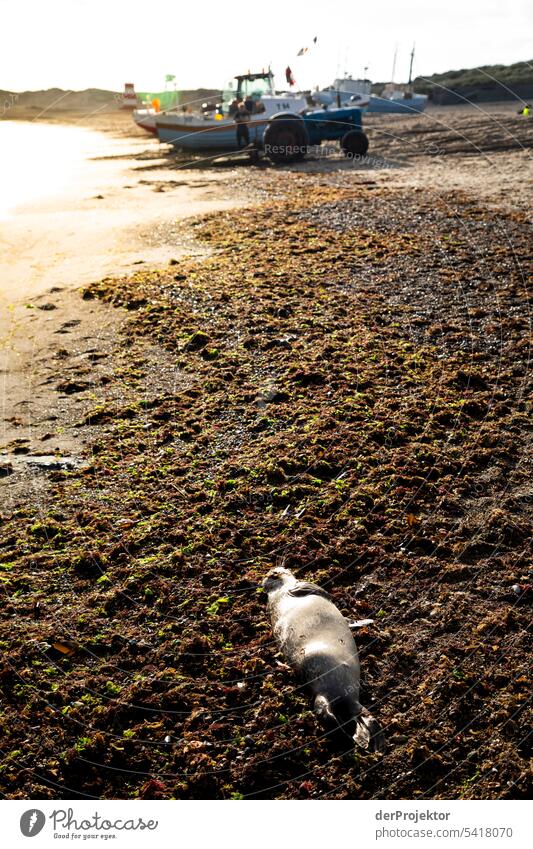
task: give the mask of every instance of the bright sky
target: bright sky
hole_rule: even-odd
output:
[[[221,87],[235,74],[266,67],[270,62],[281,87],[286,65],[290,63],[299,88],[330,84],[340,71],[360,76],[368,65],[368,76],[374,80],[390,80],[395,46],[399,48],[395,81],[407,80],[411,46],[416,42],[414,73],[424,75],[455,68],[533,59],[533,4],[528,0],[372,0],[363,4],[348,0],[290,2],[278,0],[221,2],[209,0],[199,2],[115,0],[0,0],[0,89],[16,91],[54,87],[77,89],[94,87],[121,91],[125,81],[133,81],[138,90],[162,90],[166,73],[175,73],[178,88]],[[300,48],[310,46],[315,35],[319,42],[301,59],[296,54]]]

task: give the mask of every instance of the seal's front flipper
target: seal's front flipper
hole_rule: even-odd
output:
[[[301,597],[311,595],[321,596],[329,601],[332,601],[331,596],[323,589],[317,585],[303,581],[298,581],[288,592],[289,595],[293,597]]]
[[[355,743],[363,749],[374,752],[383,752],[385,748],[385,737],[378,722],[374,718],[363,706],[355,718],[356,728],[353,738]]]

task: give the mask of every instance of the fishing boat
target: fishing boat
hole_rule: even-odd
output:
[[[333,84],[321,90],[317,90],[311,94],[313,101],[324,106],[334,106],[341,107],[356,106],[366,111],[369,107],[371,98],[370,91],[371,84],[369,80],[354,80],[350,77],[345,76],[344,78],[335,80]]]
[[[386,85],[380,96],[370,94],[371,84],[370,80],[354,79],[348,75],[335,80],[332,86],[317,92],[313,94],[314,99],[323,103],[328,100],[338,106],[345,106],[354,105],[354,100],[361,97],[366,98],[367,102],[366,110],[370,113],[419,113],[424,111],[427,105],[428,96],[414,93],[409,85],[405,86],[390,83]]]
[[[154,93],[140,93],[136,95],[136,107],[132,113],[133,119],[138,126],[150,133],[155,135],[157,134],[156,123],[156,118],[162,111],[171,112],[178,108],[180,96],[176,88],[174,75],[170,74],[166,76],[165,91]],[[173,84],[172,88],[169,87],[169,82]]]
[[[398,85],[393,82],[387,83],[384,87],[381,96],[372,95],[369,110],[374,112],[395,113],[414,114],[423,112],[427,105],[428,99],[427,95],[414,93],[412,86],[412,76],[415,53],[415,44],[410,54],[409,78],[407,84]],[[397,47],[394,54],[391,79],[394,80],[397,57]]]
[[[202,114],[192,114],[185,111],[164,112],[154,118],[158,136],[161,142],[168,143],[179,149],[192,152],[224,150],[238,150],[237,135],[237,124],[234,119],[237,105],[240,101],[244,101],[250,114],[250,119],[247,123],[250,143],[261,144],[266,127],[270,119],[279,112],[302,112],[308,105],[305,97],[288,92],[282,93],[275,93],[273,73],[269,72],[251,73],[236,76],[223,92],[221,102],[211,111],[207,111]]]
[[[397,85],[390,83],[385,86],[381,96],[371,95],[368,112],[385,113],[402,113],[406,114],[419,113],[423,112],[427,105],[428,99],[427,95],[414,93],[410,86]]]
[[[427,105],[428,99],[427,95],[414,93],[412,86],[412,75],[415,52],[414,44],[410,55],[409,78],[408,84],[387,83],[379,96],[370,93],[372,84],[369,79],[355,79],[345,73],[344,77],[335,79],[333,85],[319,92],[314,93],[313,97],[319,101],[325,97],[330,97],[339,107],[353,105],[354,98],[361,97],[368,98],[367,112],[372,113],[395,113],[414,114],[423,112]],[[392,79],[394,79],[397,57],[397,48],[394,54],[392,70]]]

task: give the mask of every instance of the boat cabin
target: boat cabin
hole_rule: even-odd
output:
[[[253,114],[258,114],[264,112],[265,108],[262,100],[264,96],[275,96],[273,73],[268,71],[254,74],[250,73],[236,76],[223,91],[222,102],[222,110],[224,115],[232,115],[236,110],[237,105],[241,100],[248,104],[249,111]]]

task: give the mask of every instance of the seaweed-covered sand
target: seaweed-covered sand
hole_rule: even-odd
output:
[[[206,254],[117,280],[109,278],[84,289],[84,302],[117,313],[120,329],[104,379],[96,356],[91,403],[69,429],[89,440],[82,467],[48,471],[46,491],[37,499],[22,495],[3,512],[1,523],[2,640],[1,791],[8,798],[525,798],[528,786],[531,708],[527,658],[532,596],[529,545],[532,492],[528,408],[529,302],[527,271],[532,236],[520,194],[509,198],[468,183],[469,163],[450,145],[440,180],[433,180],[422,144],[408,170],[350,169],[318,162],[305,167],[242,172],[255,205],[194,220],[188,227]],[[260,579],[276,563],[326,587],[345,616],[375,620],[357,634],[363,677],[362,701],[385,727],[389,745],[383,758],[340,749],[320,731],[299,683],[280,665],[267,620]],[[512,155],[526,169],[529,153],[520,144]],[[67,366],[73,354],[66,342],[59,356]]]

